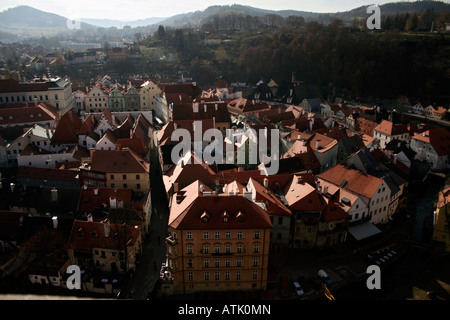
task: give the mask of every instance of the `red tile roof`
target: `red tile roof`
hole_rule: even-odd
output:
[[[121,150],[95,150],[93,153],[91,163],[91,170],[109,173],[149,173],[149,164],[133,151],[128,149],[123,149]]]
[[[380,124],[375,127],[374,130],[391,136],[405,134],[410,132],[404,124],[393,124],[392,122],[385,120],[383,120]]]
[[[71,109],[63,115],[57,123],[56,128],[51,140],[51,145],[66,144],[78,144],[78,136],[80,129],[82,126],[82,122],[75,112],[75,111]]]
[[[113,197],[118,201],[121,200],[126,204],[131,204],[132,196],[132,189],[103,188],[99,188],[91,187],[93,188],[82,189],[79,207],[79,212],[92,212],[96,208],[101,208],[105,204],[107,208],[110,208],[110,198]]]
[[[70,170],[66,170],[47,168],[35,167],[31,167],[19,166],[17,176],[19,177],[32,178],[52,180],[67,181],[71,181],[71,182],[75,181],[76,176],[79,175],[79,171]]]
[[[266,229],[272,227],[268,214],[259,206],[241,195],[229,195],[223,194],[219,195],[215,194],[207,195],[200,193],[196,193],[186,209],[180,210],[182,203],[189,200],[188,198],[182,200],[179,207],[172,207],[169,219],[169,226],[178,229],[192,230],[205,229]],[[208,216],[208,222],[203,222],[201,217],[206,213]],[[228,223],[224,221],[223,215],[225,211],[229,217]],[[242,222],[237,219],[238,214],[242,216]]]
[[[345,219],[349,219],[351,216],[340,207],[339,205],[332,201],[328,201],[328,203],[322,213],[322,218],[321,216],[322,221],[327,222]]]
[[[439,156],[450,155],[450,134],[449,130],[443,127],[439,127],[441,128],[436,128],[425,131],[412,137],[413,139],[421,141],[432,145],[434,149]]]
[[[140,237],[141,231],[139,227],[126,226],[127,230],[123,233],[123,227],[112,223],[110,225],[110,236],[105,238],[105,230],[103,222],[94,222],[75,220],[73,224],[72,230],[68,244],[68,248],[75,250],[79,250],[90,251],[94,248],[117,249],[124,250],[124,242],[126,242],[127,246],[133,246]]]
[[[319,174],[318,177],[330,182],[338,186],[340,186],[357,194],[360,194],[370,199],[374,194],[377,190],[383,181],[382,179],[366,174],[362,173],[357,170],[346,168],[343,164],[339,164]]]
[[[22,107],[0,108],[0,125],[6,125],[10,124],[12,125],[20,123],[33,123],[45,121],[52,122],[55,120],[57,112],[56,108],[46,103],[40,103],[36,106]]]
[[[292,178],[290,183],[285,186],[283,192],[291,210],[294,211],[321,211],[324,205],[323,201],[320,196],[315,187],[311,186],[310,184],[303,180],[301,176],[294,175]]]

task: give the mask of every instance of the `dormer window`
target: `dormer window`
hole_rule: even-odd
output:
[[[242,212],[240,211],[239,211],[236,217],[237,221],[237,222],[241,223],[239,222],[243,222],[243,218],[244,216]]]
[[[228,223],[229,221],[229,215],[225,210],[222,215],[222,218],[224,223]]]
[[[202,221],[203,223],[207,223],[208,222],[210,217],[208,213],[205,211],[201,216]]]

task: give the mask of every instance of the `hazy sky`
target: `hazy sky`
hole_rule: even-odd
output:
[[[0,0],[0,11],[21,5],[27,5],[40,10],[58,14],[65,17],[74,18],[80,17],[85,18],[90,18],[113,19],[125,21],[129,21],[152,17],[169,17],[177,14],[203,10],[212,5],[229,5],[237,3],[265,9],[278,10],[290,9],[297,10],[319,12],[335,12],[348,10],[365,5],[374,4],[380,5],[389,2],[396,2],[396,0],[283,0],[279,1],[275,0],[215,0],[211,2],[202,0],[177,1],[175,0],[125,0],[119,1],[115,0],[103,1],[81,0],[73,1],[51,0],[14,0],[12,1]]]

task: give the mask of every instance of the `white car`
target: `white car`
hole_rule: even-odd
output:
[[[304,292],[299,283],[297,282],[293,282],[297,295],[301,296],[305,293]]]

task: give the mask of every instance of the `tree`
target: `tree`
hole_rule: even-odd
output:
[[[160,40],[166,39],[165,38],[166,33],[163,25],[159,25],[157,32],[157,38]]]

